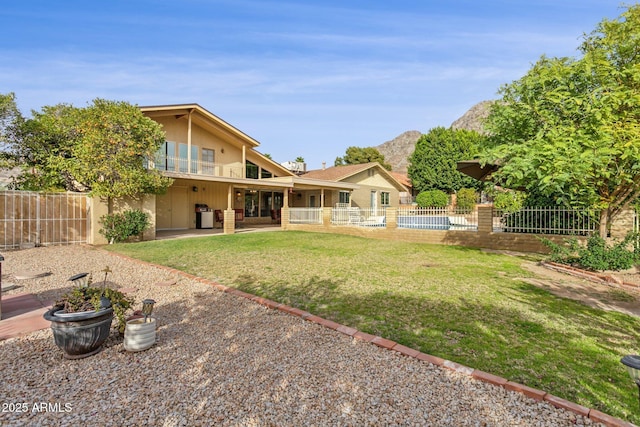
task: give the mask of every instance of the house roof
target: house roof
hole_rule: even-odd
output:
[[[395,179],[406,187],[409,188],[413,187],[412,183],[410,179],[407,174],[396,172],[391,171],[390,173]]]
[[[246,134],[196,103],[182,104],[151,106],[142,106],[138,108],[149,117],[174,116],[177,118],[187,117],[190,113],[194,122],[206,128],[212,126],[222,130],[232,136],[243,141],[252,147],[256,147],[260,145],[258,141]]]
[[[255,149],[261,143],[246,134],[196,103],[182,104],[151,106],[143,106],[138,108],[148,117],[152,118],[172,116],[176,118],[188,120],[190,115],[192,122],[214,134],[225,137],[228,142],[232,142],[238,146],[245,145],[250,149],[247,153],[247,158],[251,161],[269,165],[273,172],[277,172],[280,175],[290,176],[295,174],[286,168],[273,160],[266,157]]]
[[[397,180],[394,176],[377,162],[372,162],[368,163],[339,166],[335,166],[323,169],[309,171],[305,174],[301,175],[302,178],[311,179],[332,181],[339,182],[364,171],[374,168],[378,170],[379,173],[383,175],[395,186],[401,191],[408,191],[405,185]]]

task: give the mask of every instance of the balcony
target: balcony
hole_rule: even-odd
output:
[[[177,173],[212,177],[243,178],[243,167],[195,160],[191,160],[189,169],[189,161],[185,158],[170,156],[164,156],[160,155],[155,157],[155,162],[148,167],[158,170]]]

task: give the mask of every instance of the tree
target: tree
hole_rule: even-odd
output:
[[[473,188],[478,189],[482,183],[457,171],[457,161],[473,159],[478,152],[483,136],[474,131],[449,129],[442,127],[436,127],[420,137],[416,144],[415,149],[409,159],[408,174],[415,189],[419,192],[436,189],[451,194],[462,188]]]
[[[359,164],[363,164],[373,162],[379,162],[385,169],[390,171],[392,169],[391,165],[385,162],[384,156],[376,149],[372,147],[361,148],[359,147],[352,146],[347,148],[345,156],[336,158],[334,165],[337,166]]]
[[[481,157],[486,161],[502,163],[502,168],[493,176],[496,182],[509,188],[524,188],[555,199],[557,204],[575,207],[592,207],[601,209],[600,233],[604,238],[612,219],[640,195],[640,5],[630,6],[617,20],[603,20],[592,33],[585,35],[580,48],[582,58],[541,58],[523,78],[501,88],[502,101],[494,104],[488,119],[488,127],[492,148]]]
[[[305,161],[303,157],[302,156],[298,156],[294,161],[300,163],[304,163]]]
[[[6,94],[0,94],[0,148],[3,152],[7,147],[8,143],[14,139],[15,127],[22,118],[21,114],[17,107],[14,93],[10,93]]]
[[[27,169],[21,185],[30,189],[47,190],[58,188],[74,191],[87,191],[93,196],[106,197],[110,203],[113,198],[162,193],[173,181],[161,175],[159,171],[146,168],[146,164],[153,159],[156,152],[165,140],[165,136],[159,124],[143,115],[137,107],[128,103],[96,99],[88,107],[80,109],[64,104],[52,107],[44,107],[41,113],[34,112],[33,118],[22,125],[20,137],[14,142],[14,152],[24,163]]]
[[[74,117],[75,108],[66,104],[61,104],[54,106],[44,106],[40,112],[32,111],[32,118],[21,122],[10,145],[12,155],[22,166],[23,172],[17,179],[13,186],[17,189],[33,191],[81,191],[71,175],[62,166],[61,161],[72,156],[72,147],[76,137]]]

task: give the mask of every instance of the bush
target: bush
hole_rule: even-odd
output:
[[[551,249],[551,254],[550,259],[555,262],[566,264],[577,264],[586,269],[597,271],[612,270],[616,271],[623,270],[630,268],[640,261],[639,252],[628,249],[631,242],[637,238],[637,233],[629,233],[622,241],[616,242],[610,247],[603,238],[596,234],[592,235],[584,246],[579,245],[576,238],[565,240],[565,246],[558,245],[547,239],[541,239],[544,244]]]
[[[493,196],[493,200],[494,208],[499,211],[506,213],[511,213],[519,211],[523,207],[526,196],[525,193],[513,191],[508,191],[506,192],[498,192]]]
[[[110,244],[126,241],[130,237],[139,235],[150,226],[150,221],[148,215],[140,210],[129,210],[118,213],[105,215],[100,218],[99,222],[102,226],[100,233],[106,237]]]
[[[461,188],[457,193],[457,209],[462,212],[467,212],[471,211],[475,207],[477,200],[477,194],[475,190],[470,188]]]
[[[416,202],[419,207],[445,207],[448,205],[449,199],[448,195],[444,192],[440,190],[430,190],[419,193],[416,198]]]

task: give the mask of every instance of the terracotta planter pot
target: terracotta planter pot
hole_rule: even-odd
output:
[[[109,336],[111,325],[114,315],[112,307],[95,311],[89,311],[74,313],[66,313],[58,308],[53,308],[42,315],[46,320],[51,321],[51,327],[56,345],[64,352],[64,357],[68,359],[78,359],[94,355],[100,351],[102,345]]]
[[[146,322],[144,318],[139,318],[137,319],[129,320],[126,324],[124,335],[124,348],[128,351],[134,352],[146,350],[155,344],[156,340],[156,318],[148,318]]]

